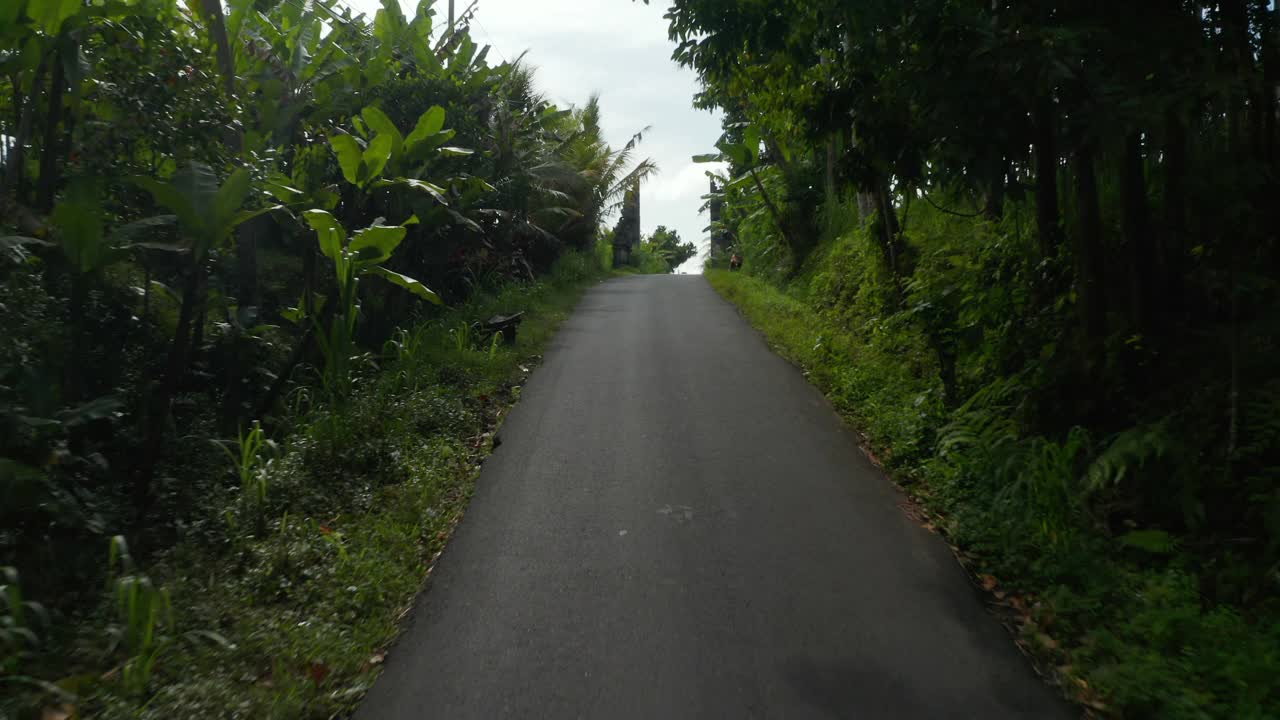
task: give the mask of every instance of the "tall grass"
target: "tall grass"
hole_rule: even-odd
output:
[[[271,472],[269,466],[270,460],[265,457],[265,453],[276,449],[275,442],[267,438],[260,422],[255,420],[247,432],[242,431],[238,436],[234,450],[221,442],[216,443],[224,452],[233,465],[239,479],[240,497],[236,510],[228,509],[224,515],[233,533],[239,530],[245,520],[251,522],[255,535],[264,532]]]
[[[118,669],[121,687],[125,696],[140,699],[146,694],[158,662],[180,641],[211,643],[228,650],[231,644],[218,633],[208,630],[189,630],[179,634],[170,594],[167,588],[156,585],[149,576],[136,569],[124,538],[118,535],[110,540],[108,565],[115,574],[111,582],[115,602],[116,622],[108,628],[108,635],[112,638],[111,652],[123,655],[125,659]]]

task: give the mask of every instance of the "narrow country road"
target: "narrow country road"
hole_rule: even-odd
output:
[[[472,504],[357,717],[366,720],[437,718],[787,718],[928,719],[1067,718],[1073,715],[1037,678],[967,581],[942,541],[909,520],[898,506],[903,498],[864,457],[827,402],[698,276],[639,276],[607,281],[590,291],[560,331],[501,432],[503,443],[485,466]]]

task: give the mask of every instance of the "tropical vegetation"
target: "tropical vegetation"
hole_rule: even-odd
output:
[[[691,242],[683,241],[675,230],[659,225],[650,235],[643,240],[643,244],[647,246],[648,251],[664,262],[670,273],[697,255],[698,251],[695,245]]]
[[[0,5],[0,161],[0,597],[0,715],[60,717],[330,717],[350,709],[373,678],[399,618],[457,518],[497,423],[552,329],[583,288],[607,271],[601,228],[624,192],[654,173],[653,163],[637,157],[639,136],[617,149],[603,140],[596,98],[577,108],[558,108],[537,91],[533,70],[520,60],[497,63],[469,35],[469,14],[443,24],[429,0],[408,15],[392,0],[368,18],[333,0],[5,0]],[[488,316],[525,311],[514,345],[484,326]]]
[[[724,136],[706,160],[726,163],[710,202],[717,210],[715,265],[732,251],[744,258],[743,273],[712,271],[710,279],[818,383],[866,435],[872,452],[923,504],[1047,672],[1098,715],[1137,718],[1259,718],[1280,716],[1280,364],[1280,248],[1277,244],[1277,78],[1280,25],[1274,3],[1242,1],[1093,4],[962,0],[755,2],[671,0],[668,15],[676,60],[696,71],[703,84],[696,103],[724,111]]]

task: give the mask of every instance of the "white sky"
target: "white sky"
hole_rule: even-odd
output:
[[[479,44],[491,44],[490,61],[512,60],[527,49],[526,60],[538,68],[538,86],[560,106],[582,105],[594,90],[601,94],[602,126],[611,145],[620,147],[636,132],[648,126],[639,154],[656,160],[661,173],[645,185],[642,194],[642,232],[649,234],[660,224],[676,229],[684,240],[694,242],[705,252],[708,242],[704,229],[710,221],[698,211],[708,185],[704,166],[691,163],[692,155],[711,152],[720,132],[719,116],[692,108],[692,98],[698,88],[695,74],[669,60],[674,45],[668,40],[664,0],[652,0],[652,6],[630,0],[479,0],[471,37]],[[373,17],[380,0],[347,0],[346,4]],[[445,24],[448,0],[437,0],[437,26]],[[695,258],[680,269],[699,273],[702,260]],[[400,0],[409,16],[417,0]],[[461,13],[471,0],[456,0],[457,12]]]

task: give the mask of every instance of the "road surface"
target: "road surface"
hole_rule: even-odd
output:
[[[788,718],[929,719],[1065,718],[1073,716],[1036,677],[1001,626],[987,612],[942,541],[903,515],[900,495],[868,460],[822,396],[698,276],[638,276],[610,280],[592,289],[562,328],[501,431],[502,445],[484,467],[471,505],[357,717],[363,720],[534,718]]]

